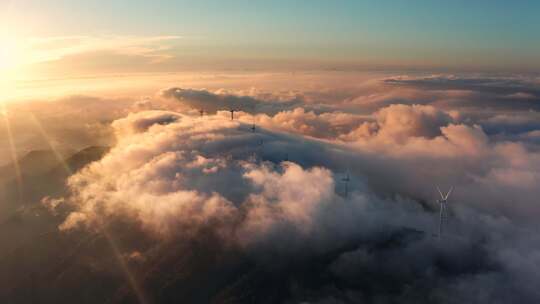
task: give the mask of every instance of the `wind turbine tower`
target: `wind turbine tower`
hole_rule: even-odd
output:
[[[231,120],[234,120],[234,112],[236,112],[236,110],[235,109],[231,109],[229,110],[231,114]]]
[[[436,201],[440,204],[439,225],[438,237],[441,238],[442,236],[444,222],[446,221],[448,216],[447,213],[447,207],[448,199],[453,190],[453,187],[450,188],[448,192],[444,196],[443,194],[438,186],[437,187],[438,192],[440,195],[441,199],[440,199]]]
[[[261,139],[257,141],[254,148],[252,152],[251,158],[255,163],[258,159],[262,159],[262,151],[264,143],[265,142]]]
[[[342,178],[342,180],[345,184],[345,198],[349,197],[348,196],[348,184],[350,181],[350,176],[348,172],[347,171],[346,177]]]

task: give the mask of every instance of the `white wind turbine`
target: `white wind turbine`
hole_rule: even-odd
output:
[[[345,185],[345,198],[349,197],[348,196],[348,184],[350,181],[350,177],[349,172],[347,172],[345,177],[341,179],[342,183],[343,181]]]
[[[453,187],[450,188],[448,192],[444,196],[443,194],[438,186],[437,185],[437,189],[441,197],[442,198],[436,201],[440,204],[439,225],[439,230],[438,237],[441,238],[442,236],[442,229],[443,225],[447,218],[447,207],[448,199],[453,190]]]
[[[256,104],[253,104],[253,111],[252,118],[253,122],[251,127],[250,128],[253,133],[256,131],[256,120],[255,116],[256,110]]]

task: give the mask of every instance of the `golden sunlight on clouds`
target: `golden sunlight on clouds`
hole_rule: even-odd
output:
[[[0,43],[0,70],[5,70],[13,67],[14,63],[15,65],[17,61],[18,60],[16,51],[15,50],[10,44],[10,42],[5,40],[4,38]]]
[[[0,33],[0,71],[13,70],[22,66],[27,66],[54,61],[58,61],[66,57],[101,51],[107,51],[125,55],[142,56],[157,59],[168,56],[159,52],[170,49],[167,42],[181,38],[177,36],[66,36],[34,37],[16,38],[16,35],[9,35]]]
[[[0,68],[12,67],[19,64],[31,64],[62,59],[63,57],[87,52],[108,50],[131,55],[145,55],[151,57],[160,57],[154,52],[166,50],[170,47],[166,42],[182,38],[179,36],[65,36],[31,37],[17,38],[15,34],[8,35],[0,32]]]
[[[0,32],[0,71],[5,77],[4,73],[15,70],[24,60],[24,51],[22,48],[22,43],[14,35],[10,35]]]
[[[73,80],[80,82],[82,78],[94,77],[107,74],[125,72],[126,67],[138,66],[143,63],[150,64],[157,64],[173,57],[170,51],[172,43],[182,37],[176,36],[58,36],[26,37],[20,36],[15,33],[0,32],[0,99],[5,101],[29,97],[35,93],[31,88],[44,81]],[[116,60],[110,60],[111,56]]]
[[[137,55],[153,57],[160,57],[154,52],[168,49],[166,42],[182,38],[178,36],[54,36],[52,37],[33,37],[28,39],[27,43],[35,62],[40,62],[58,60],[68,56],[97,51],[112,51],[128,55]]]
[[[23,59],[23,53],[20,49],[20,45],[17,40],[9,36],[0,34],[0,101],[11,98],[14,92],[14,85],[13,81],[18,77],[18,69]]]

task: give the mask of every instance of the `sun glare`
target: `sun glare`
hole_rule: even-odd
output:
[[[6,45],[1,45],[0,52],[0,69],[3,70],[9,67],[10,66],[10,62],[12,59],[12,51],[5,46]]]
[[[16,38],[6,35],[0,35],[0,86],[1,90],[0,97],[0,101],[12,98],[15,94],[15,82],[20,76],[20,68],[23,62],[23,52],[22,45]]]
[[[10,70],[15,68],[16,66],[20,64],[20,55],[19,44],[16,39],[8,37],[0,37],[0,71]]]

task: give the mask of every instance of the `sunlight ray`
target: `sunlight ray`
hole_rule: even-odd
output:
[[[2,116],[3,116],[6,129],[7,137],[9,145],[12,162],[15,172],[16,184],[17,182],[18,199],[19,203],[23,200],[23,180],[17,154],[16,147],[15,143],[13,139],[13,135],[10,122],[9,120],[7,108],[5,104],[0,102],[2,106]]]
[[[99,228],[103,233],[112,251],[117,262],[125,276],[130,287],[134,293],[139,303],[140,304],[147,304],[149,303],[135,276],[129,268],[129,267],[121,253],[119,246],[115,240],[102,221],[99,221]]]
[[[114,255],[117,262],[125,276],[139,303],[144,304],[148,303],[144,294],[139,286],[135,277],[129,268],[124,258],[121,253],[118,245],[111,234],[107,229],[104,224],[100,222],[100,229],[105,237]],[[30,113],[33,122],[40,133],[47,143],[57,159],[67,173],[71,176],[73,172],[58,150],[54,145],[53,142],[43,126],[34,114]]]
[[[73,172],[65,160],[53,144],[51,139],[47,132],[46,131],[43,126],[35,116],[32,112],[30,115],[32,121],[43,138],[47,143],[50,148],[53,152],[56,158],[68,175],[70,176],[74,173]]]

